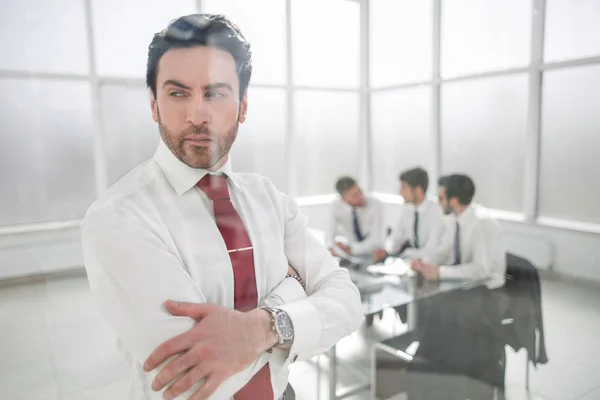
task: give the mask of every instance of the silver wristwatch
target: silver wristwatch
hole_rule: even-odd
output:
[[[270,313],[272,322],[272,328],[276,335],[278,343],[277,344],[278,347],[286,347],[290,345],[293,341],[294,336],[294,332],[293,325],[291,319],[288,314],[284,311],[276,308],[270,307],[261,307]]]

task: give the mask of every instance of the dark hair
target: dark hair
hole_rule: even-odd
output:
[[[402,172],[399,177],[399,180],[407,184],[414,189],[420,185],[425,193],[427,190],[429,181],[427,172],[423,169],[419,167]]]
[[[438,180],[438,187],[447,187],[446,181],[447,181],[448,176],[441,176]]]
[[[356,185],[356,181],[351,177],[342,177],[337,181],[336,185],[336,189],[339,194],[343,196],[345,192],[351,188]]]
[[[172,21],[166,29],[154,35],[148,49],[146,80],[147,87],[150,88],[155,98],[157,93],[157,78],[159,61],[166,52],[171,49],[205,46],[215,47],[230,53],[234,58],[239,79],[240,102],[243,97],[249,84],[252,72],[252,62],[250,46],[238,27],[223,15],[205,14],[191,14]]]
[[[469,205],[471,202],[475,194],[475,185],[471,178],[466,175],[460,174],[454,174],[439,178],[439,186],[444,187],[446,191],[446,198],[450,199],[455,196],[462,205]]]

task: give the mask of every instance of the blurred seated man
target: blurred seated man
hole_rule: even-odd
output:
[[[503,291],[498,289],[505,284],[506,257],[501,228],[497,221],[482,216],[482,210],[476,211],[471,203],[475,193],[475,185],[468,176],[456,174],[440,178],[439,184],[439,198],[441,207],[448,216],[445,220],[448,225],[443,240],[433,257],[413,260],[411,267],[429,281],[456,279],[473,280],[485,280],[483,285],[464,290],[453,291],[424,301],[419,310],[419,329],[423,334],[417,354],[427,359],[433,365],[445,365],[457,374],[466,375],[501,389],[504,387],[505,360],[504,345],[499,327],[500,321],[508,306],[508,299]],[[427,387],[419,389],[425,391]]]
[[[451,279],[487,279],[486,285],[490,290],[502,287],[505,282],[506,260],[501,228],[498,222],[492,219],[479,217],[471,204],[475,191],[475,186],[473,182],[468,176],[456,174],[440,178],[439,184],[439,198],[440,204],[445,213],[452,215],[445,220],[447,224],[446,233],[441,244],[432,257],[425,257],[413,260],[412,267],[415,271],[420,272],[426,280]]]
[[[382,246],[384,233],[382,210],[382,205],[380,201],[374,198],[365,196],[355,180],[350,177],[341,177],[336,184],[336,189],[341,198],[333,202],[331,209],[331,220],[327,239],[331,245],[330,249],[333,255],[342,256],[344,254],[336,254],[336,247],[349,255],[360,256],[370,255],[375,249]]]
[[[441,242],[444,231],[443,213],[436,202],[425,197],[428,186],[428,173],[421,168],[415,168],[402,172],[399,178],[401,185],[400,193],[405,200],[398,223],[393,231],[391,240],[387,249],[379,248],[373,252],[374,261],[381,261],[390,255],[400,256],[404,258],[415,259],[430,257],[434,255]]]

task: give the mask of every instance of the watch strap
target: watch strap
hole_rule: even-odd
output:
[[[265,306],[260,308],[270,313],[271,319],[271,329],[274,331],[277,338],[277,345],[281,346],[284,342],[283,338],[282,338],[280,333],[277,328],[277,314],[281,312],[279,309],[268,306]]]

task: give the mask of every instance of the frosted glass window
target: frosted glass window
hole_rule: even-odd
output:
[[[109,184],[116,182],[128,172],[143,162],[151,158],[156,150],[160,136],[158,126],[152,118],[150,106],[150,96],[148,91],[144,86],[136,87],[109,85],[102,87],[102,113],[104,133],[104,147],[107,163],[107,172]]]
[[[240,172],[253,172],[268,177],[280,191],[287,192],[287,186],[285,156],[285,136],[287,123],[286,110],[286,91],[282,89],[259,88],[250,86],[248,94],[248,110],[246,122],[240,125],[237,138],[232,148],[231,157],[234,170]]]
[[[431,79],[432,35],[432,0],[370,0],[370,73],[371,85],[375,87],[418,81],[425,81]]]
[[[253,64],[252,82],[256,83],[277,84],[285,84],[286,76],[286,22],[285,0],[203,0],[202,5],[204,12],[225,14],[238,26],[251,45]]]
[[[148,48],[154,34],[165,28],[172,19],[197,12],[195,0],[126,0],[92,0],[97,70],[100,75],[136,77],[145,77]]]
[[[0,79],[0,130],[3,139],[0,150],[0,225],[9,225],[75,219],[82,217],[95,196],[93,137],[90,88],[88,83],[46,80],[42,81],[23,79]]]
[[[371,107],[372,113],[372,145],[373,187],[374,191],[395,194],[399,194],[399,174],[404,170],[418,166],[424,168],[430,172],[434,156],[431,139],[431,96],[429,87],[417,87],[415,88],[377,92],[372,95]]]
[[[0,68],[5,69],[86,74],[89,69],[86,25],[84,7],[84,2],[80,0],[18,0],[18,1],[2,1],[0,16],[0,36],[4,39],[2,45],[2,56],[0,56]]]
[[[445,77],[525,66],[529,64],[531,34],[532,0],[512,0],[492,1],[470,0],[449,0],[442,2],[442,75]]]
[[[545,61],[554,61],[595,56],[600,55],[600,15],[600,1],[596,0],[547,0],[546,5],[545,48]]]
[[[442,173],[467,173],[475,182],[477,190],[475,200],[486,207],[510,211],[522,211],[523,203],[523,177],[527,123],[528,97],[528,80],[526,75],[515,75],[485,79],[448,83],[443,86],[442,97]]]
[[[332,87],[351,88],[359,86],[360,30],[359,3],[355,1],[341,0],[292,0],[292,40],[293,62],[293,77],[295,85],[301,85],[317,87]]]
[[[599,155],[600,145],[600,66],[588,66],[547,72],[544,77],[543,98],[539,213],[544,216],[568,219],[591,223],[600,224],[600,208],[597,201],[600,196],[600,160]]]
[[[342,92],[331,92],[308,90],[297,92],[295,98],[295,134],[297,138],[293,149],[296,166],[296,173],[298,192],[302,196],[330,194],[335,192],[335,182],[341,175],[349,175],[357,177],[358,169],[359,109],[359,94]]]

